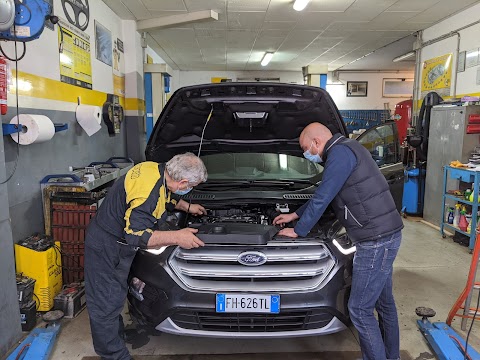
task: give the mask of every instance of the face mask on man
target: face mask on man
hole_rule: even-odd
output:
[[[313,145],[313,140],[312,142],[309,149],[303,153],[303,156],[308,160],[315,163],[319,163],[323,162],[321,156],[318,154],[311,154],[310,149],[311,149]]]
[[[180,196],[182,196],[188,194],[192,189],[192,187],[189,187],[183,190],[178,189],[178,190],[173,193]]]

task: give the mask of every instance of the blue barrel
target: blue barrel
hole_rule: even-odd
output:
[[[425,178],[426,172],[424,169],[420,170],[419,168],[411,168],[413,169],[405,168],[405,178],[402,205],[406,213],[414,215],[418,214],[422,214],[423,210],[424,201],[425,185]]]

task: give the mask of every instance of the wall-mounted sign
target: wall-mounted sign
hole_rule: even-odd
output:
[[[112,62],[113,58],[112,53],[112,39],[111,32],[97,21],[95,21],[95,38],[96,58],[107,65],[112,66]]]
[[[90,15],[89,8],[89,4],[88,0],[61,0],[62,5],[64,13],[69,23],[73,25],[82,31],[85,31],[88,27]]]
[[[447,54],[442,56],[427,60],[423,63],[422,80],[421,88],[422,96],[423,98],[428,92],[435,91],[442,97],[450,95],[451,89],[452,62],[453,54]]]
[[[118,50],[122,53],[124,53],[124,45],[123,41],[117,38],[117,40],[116,41]]]
[[[91,60],[90,39],[89,35],[60,19],[59,23],[62,28],[58,27],[58,37],[61,51],[59,55],[60,63],[60,81],[92,90],[92,71]]]

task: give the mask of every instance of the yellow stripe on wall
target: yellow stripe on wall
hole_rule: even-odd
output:
[[[107,97],[107,93],[99,91],[86,89],[59,81],[19,71],[18,84],[18,95],[68,102],[77,103],[77,98],[80,97],[80,103],[88,105],[102,106],[105,102]],[[131,98],[124,98],[120,97],[120,103],[124,108],[124,110],[133,110],[144,111],[145,107],[145,103],[143,99]],[[15,77],[15,70],[12,70],[12,85],[10,88],[10,93],[15,95],[15,88],[16,84]]]

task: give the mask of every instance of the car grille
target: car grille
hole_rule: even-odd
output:
[[[329,251],[323,243],[310,241],[306,242],[273,243],[265,246],[233,246],[210,245],[200,248],[187,250],[179,248],[174,251],[169,260],[170,267],[182,282],[189,288],[205,291],[266,291],[285,292],[312,289],[318,287],[334,266],[335,260]],[[265,264],[258,266],[246,266],[239,263],[237,259],[244,251],[257,251],[265,254],[267,260]]]
[[[235,332],[270,332],[306,330],[322,328],[329,324],[333,317],[330,313],[320,310],[283,312],[279,314],[262,314],[226,313],[187,311],[176,312],[170,319],[178,326],[185,329],[201,330],[206,331]]]

